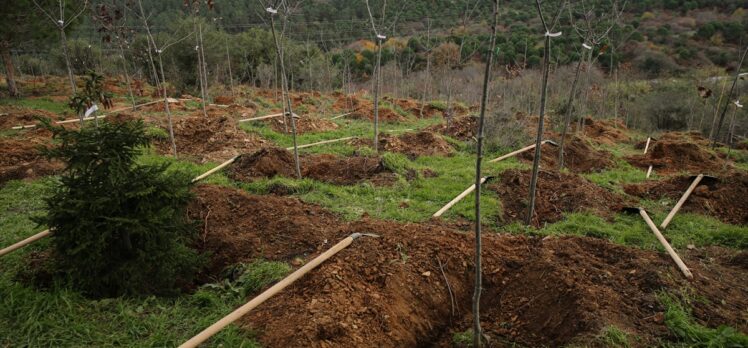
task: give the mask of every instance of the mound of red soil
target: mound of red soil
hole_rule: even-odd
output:
[[[18,126],[30,125],[39,123],[36,118],[39,117],[52,120],[60,119],[60,117],[54,113],[43,110],[14,107],[2,107],[0,110],[0,129],[9,129]]]
[[[20,137],[14,137],[0,138],[0,185],[10,180],[39,178],[38,177],[54,174],[63,168],[62,163],[48,161],[39,151],[39,147],[49,147],[51,143],[48,131],[38,130],[25,131]]]
[[[311,133],[316,132],[322,132],[334,130],[338,128],[337,124],[331,120],[311,117],[301,117],[296,120],[296,128],[297,134]],[[289,119],[287,125],[285,117],[276,117],[265,121],[270,124],[271,128],[277,132],[291,132],[291,125]]]
[[[242,153],[252,152],[266,145],[266,141],[254,135],[250,135],[238,128],[237,123],[227,117],[208,117],[199,116],[179,119],[174,122],[174,129],[177,151],[180,156],[187,155],[194,158],[200,162],[215,161],[224,161]],[[162,153],[166,154],[171,153],[170,140],[166,139],[156,142],[157,149]]]
[[[725,176],[720,176],[718,181],[712,182],[705,178],[689,197],[680,211],[698,213],[714,217],[726,223],[748,225],[748,174],[741,172],[736,172]],[[657,181],[652,181],[624,186],[624,191],[628,194],[638,197],[656,200],[665,198],[670,200],[673,207],[694,180],[688,176],[679,176]]]
[[[354,119],[363,119],[374,120],[374,105],[372,101],[355,95],[348,96],[340,94],[337,98],[332,107],[339,112],[352,112],[347,117]],[[386,122],[397,122],[404,121],[406,118],[391,109],[385,107],[380,103],[378,114],[379,121]]]
[[[227,105],[234,104],[235,100],[235,98],[231,96],[217,96],[214,98],[214,102],[217,104]]]
[[[421,111],[423,108],[423,117],[431,118],[432,117],[439,117],[443,116],[443,111],[435,107],[428,103],[423,104],[422,102],[410,99],[399,99],[388,97],[384,97],[383,100],[384,100],[398,106],[398,107],[414,116],[419,117],[421,116]]]
[[[606,151],[599,151],[590,146],[587,141],[577,136],[571,136],[565,141],[564,148],[564,167],[573,172],[580,173],[600,172],[612,166],[613,162],[611,159],[612,155]],[[558,159],[560,147],[547,143],[543,145],[541,153],[541,167],[548,169],[554,169],[558,168]],[[519,159],[531,163],[535,154],[534,149],[517,155]]]
[[[289,197],[255,196],[236,189],[206,185],[195,188],[197,197],[188,212],[202,227],[196,246],[212,256],[210,266],[202,276],[209,279],[231,264],[259,259],[290,261],[296,265],[307,262],[353,232],[379,234],[380,238],[363,237],[242,318],[241,324],[254,330],[265,347],[319,346],[329,347],[390,346],[449,346],[453,334],[469,328],[473,275],[473,237],[443,224],[406,224],[368,219],[346,222],[318,207]],[[483,238],[484,295],[481,304],[483,329],[494,342],[512,341],[527,346],[561,346],[571,343],[584,344],[608,325],[614,325],[638,338],[637,343],[647,347],[670,334],[662,320],[664,310],[656,300],[657,290],[689,287],[705,304],[694,303],[694,315],[700,323],[710,326],[729,325],[743,331],[747,328],[742,311],[748,304],[748,270],[740,265],[741,253],[721,248],[681,251],[684,260],[692,269],[696,279],[688,283],[665,254],[618,246],[603,240],[576,237],[544,239],[487,233]]]
[[[657,139],[653,138],[650,142],[650,148],[659,140],[670,142],[684,142],[695,143],[702,146],[710,146],[710,141],[702,136],[700,132],[692,131],[690,132],[670,132],[664,133]],[[634,148],[642,150],[646,147],[646,139],[634,144]]]
[[[625,125],[619,121],[609,120],[593,119],[588,117],[583,120],[583,134],[597,142],[603,144],[612,144],[626,142],[630,141],[630,137],[626,132],[627,129]]]
[[[477,117],[467,116],[453,119],[451,122],[447,123],[447,122],[426,128],[427,131],[438,133],[449,136],[453,138],[465,141],[474,138],[477,131],[478,123]]]
[[[412,158],[420,156],[444,156],[452,153],[454,149],[446,140],[430,131],[421,131],[416,133],[406,133],[396,136],[384,133],[379,136],[380,149],[391,152],[402,153]],[[372,146],[373,142],[371,139],[365,139],[359,138],[353,141],[353,145],[361,145]]]
[[[370,181],[375,184],[389,184],[395,181],[395,175],[385,167],[380,158],[359,156],[345,158],[327,154],[301,156],[300,164],[303,177],[339,185],[350,185],[365,181]],[[238,181],[251,182],[259,178],[270,178],[275,176],[296,177],[294,161],[292,152],[278,148],[264,148],[254,153],[240,156],[227,170],[228,177]]]
[[[625,159],[632,165],[646,170],[651,164],[656,173],[663,174],[670,174],[684,171],[696,174],[701,173],[715,173],[724,171],[724,161],[716,155],[708,150],[694,143],[682,142],[673,142],[665,140],[660,140],[653,144],[650,144],[650,148],[647,154],[632,156]]]
[[[624,199],[618,195],[598,186],[579,175],[544,171],[540,171],[538,177],[535,206],[532,224],[536,227],[540,227],[547,223],[552,223],[563,219],[563,214],[582,211],[590,211],[600,216],[607,217],[611,216],[613,212],[620,210],[624,205]],[[528,208],[531,170],[513,170],[502,172],[499,182],[487,185],[489,189],[497,192],[501,200],[503,208],[503,219],[507,221],[524,221]]]

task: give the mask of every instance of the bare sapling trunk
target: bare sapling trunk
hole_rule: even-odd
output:
[[[748,53],[748,45],[745,50],[742,54],[738,64],[733,82],[724,106],[720,115],[716,130],[713,137],[712,142],[712,148],[716,147],[716,144],[719,138],[720,133],[729,104],[732,99],[735,88],[740,77],[740,72],[746,56]]]
[[[134,112],[136,108],[136,104],[132,88],[131,81],[127,65],[127,59],[126,61],[124,50],[121,42],[118,43],[119,49],[122,60],[123,70],[125,77],[129,95],[132,105],[132,109]]]
[[[161,80],[163,83],[161,84],[163,93],[164,105],[167,116],[169,133],[173,156],[177,158],[177,149],[175,141],[173,126],[172,115],[170,109],[168,98],[166,85],[165,80],[165,76],[163,66],[161,50],[156,53],[158,53],[160,73],[161,73]]]
[[[234,93],[233,76],[231,64],[231,57],[229,49],[228,38],[228,34],[227,32],[226,43],[225,41],[226,47],[227,63],[228,67],[229,79],[230,91],[233,97],[235,95]]]
[[[204,45],[202,31],[202,22],[199,25],[199,41],[200,43],[199,48],[201,60],[203,66],[202,73],[203,71],[203,76],[205,88],[205,97],[203,103],[203,108],[205,108],[205,104],[210,102],[210,96],[208,80],[208,75],[207,62],[205,58],[204,51]]]
[[[473,321],[473,347],[480,347],[482,343],[482,333],[480,319],[480,303],[482,283],[482,266],[481,251],[482,247],[481,234],[481,183],[482,175],[481,171],[484,131],[485,116],[487,105],[489,84],[496,40],[498,21],[499,0],[496,0],[494,4],[492,32],[489,54],[486,64],[483,81],[480,112],[479,117],[477,136],[476,166],[475,177],[475,270],[475,280],[473,297],[472,301]]]
[[[378,136],[379,110],[379,97],[381,86],[381,59],[382,41],[378,35],[377,40],[377,56],[376,73],[374,93],[374,148],[377,153],[379,150]]]
[[[559,36],[562,33],[551,33],[543,15],[539,0],[536,0],[536,7],[545,32],[543,67],[543,73],[541,87],[541,93],[540,108],[535,149],[530,187],[529,191],[530,193],[527,217],[526,218],[526,225],[531,225],[534,212],[534,208],[536,196],[537,183],[541,156],[541,150],[543,138],[545,109],[547,94],[547,88],[551,57],[550,52],[551,37]]]
[[[206,102],[206,95],[205,88],[206,90],[205,82],[203,78],[203,68],[202,57],[200,52],[200,48],[201,44],[199,35],[195,35],[195,42],[196,44],[195,49],[197,57],[197,63],[199,83],[201,95],[201,104],[204,116],[207,117]],[[199,31],[197,21],[197,16],[198,15],[194,14],[193,24],[194,30],[196,33]]]
[[[155,64],[155,59],[153,58],[153,54],[157,49],[157,47],[153,41],[153,37],[150,30],[145,12],[142,4],[142,0],[138,0],[138,4],[141,18],[145,27],[148,38],[148,47],[147,54],[148,52],[149,61],[153,78],[156,85],[157,89],[161,89],[160,79]]]
[[[722,86],[719,98],[717,99],[715,104],[714,107],[714,113],[710,128],[709,139],[713,139],[716,129],[717,122],[717,118],[719,111],[719,109],[723,99],[726,87],[727,82],[728,81],[724,80]]]
[[[61,40],[61,44],[63,51],[63,55],[65,60],[72,91],[73,94],[77,93],[77,90],[74,76],[69,56],[67,42],[64,27],[61,22],[59,26]],[[83,118],[82,114],[80,115],[81,123],[83,122]]]
[[[6,72],[6,77],[8,89],[9,96],[14,98],[19,96],[18,90],[16,85],[15,76],[15,70],[11,54],[9,45],[3,44],[0,47],[0,55],[2,58]]]
[[[296,121],[293,113],[291,100],[288,89],[288,83],[286,78],[285,63],[283,57],[280,43],[276,34],[274,23],[274,13],[270,12],[271,26],[271,31],[275,42],[276,52],[279,62],[282,88],[281,91],[283,97],[286,105],[286,111],[291,123],[292,136],[293,142],[293,149],[296,175],[298,179],[302,178],[298,151],[297,136]]]
[[[427,50],[426,73],[426,85],[423,91],[423,94],[421,106],[419,113],[419,117],[423,119],[423,114],[424,110],[431,86],[431,55],[432,51],[430,37],[430,31],[431,23],[430,18],[427,18],[427,41],[428,45]]]
[[[565,140],[571,120],[572,112],[572,107],[580,74],[583,59],[580,59],[577,65],[568,100],[567,100],[563,127],[559,143],[559,170],[564,169],[564,150]]]
[[[584,121],[586,110],[586,106],[588,101],[590,85],[592,65],[592,51],[590,50],[587,61],[586,65],[586,69],[584,87],[584,94],[583,101],[580,106],[580,111],[578,117],[578,122],[577,133],[583,133],[584,125]]]

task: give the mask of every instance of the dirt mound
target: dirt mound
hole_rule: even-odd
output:
[[[396,175],[386,168],[382,160],[377,157],[356,156],[352,157],[341,157],[325,154],[301,156],[300,164],[303,177],[339,185],[350,185],[365,181],[370,181],[375,184],[385,185],[396,181]],[[270,178],[276,176],[292,177],[296,176],[293,154],[285,149],[275,148],[264,148],[252,154],[240,156],[228,169],[227,173],[230,178],[239,181],[251,182],[258,178]]]
[[[706,179],[697,187],[682,207],[682,211],[697,213],[714,217],[724,222],[733,224],[748,225],[748,182],[748,174],[741,172],[736,172],[726,176],[721,176],[718,181],[713,183]],[[624,191],[633,196],[656,200],[666,198],[672,202],[671,206],[675,204],[691,184],[694,179],[688,176],[678,176],[659,181],[652,181],[624,186]]]
[[[16,137],[0,138],[0,185],[10,180],[33,178],[54,174],[63,168],[62,164],[58,162],[51,162],[44,157],[39,151],[40,147],[49,147],[52,143],[47,131],[37,130],[31,130],[23,133],[22,137]]]
[[[457,118],[447,124],[447,122],[426,128],[427,131],[438,133],[449,136],[453,138],[465,141],[474,138],[477,131],[478,124],[478,120],[476,117],[469,116]]]
[[[372,101],[356,95],[348,95],[348,96],[340,94],[337,98],[332,107],[339,112],[352,112],[347,117],[354,119],[363,119],[374,120],[374,105]],[[378,114],[379,121],[386,122],[400,122],[407,119],[393,110],[385,107],[380,103]]]
[[[444,156],[452,153],[454,149],[446,140],[430,131],[421,131],[416,133],[407,133],[397,136],[385,133],[380,135],[379,141],[380,145],[380,149],[391,152],[402,153],[412,158],[420,156]],[[371,139],[365,139],[359,138],[353,141],[353,145],[361,145],[372,146],[373,142]]]
[[[214,102],[217,104],[227,105],[234,104],[235,100],[235,98],[231,96],[217,96],[214,98]]]
[[[296,128],[297,134],[311,133],[316,132],[322,132],[334,130],[338,128],[337,124],[331,120],[311,117],[301,117],[296,120]],[[291,132],[291,125],[289,120],[287,125],[284,117],[277,117],[265,121],[270,124],[271,128],[277,132],[281,132],[285,133],[286,131]]]
[[[424,104],[420,101],[409,99],[400,99],[388,97],[384,97],[383,100],[393,104],[397,106],[401,109],[409,113],[414,116],[419,117],[421,116],[421,111],[423,108],[423,117],[431,118],[432,117],[439,117],[443,116],[443,112],[429,103]]]
[[[650,142],[650,148],[659,140],[670,142],[684,142],[695,143],[701,146],[710,146],[710,141],[702,136],[700,132],[692,131],[690,132],[670,132],[664,133],[658,138],[652,138]],[[643,150],[646,145],[646,139],[644,139],[635,144],[634,147],[636,149]]]
[[[54,120],[60,119],[60,117],[54,113],[43,110],[22,108],[18,107],[0,107],[0,129],[9,129],[17,126],[30,125],[39,123],[36,118],[39,117]]]
[[[577,136],[571,136],[565,141],[564,148],[564,166],[573,172],[582,173],[599,172],[613,165],[612,156],[608,151],[599,151],[590,146],[587,141]],[[554,169],[558,167],[558,159],[560,147],[547,143],[543,145],[541,153],[541,167],[548,169]],[[517,155],[519,159],[531,163],[534,158],[534,149]]]
[[[620,121],[596,119],[586,117],[583,121],[583,134],[595,141],[602,144],[612,144],[626,142],[630,141],[630,136],[626,133],[627,127]],[[574,128],[576,131],[576,124]]]
[[[663,174],[671,174],[685,171],[696,174],[699,173],[715,173],[723,171],[724,161],[716,155],[708,150],[694,143],[682,142],[673,142],[665,140],[658,140],[654,145],[650,144],[650,149],[647,154],[632,156],[625,159],[634,166],[647,170],[650,164],[656,173]]]
[[[624,199],[618,195],[598,186],[578,175],[554,172],[540,171],[537,184],[536,201],[532,224],[536,227],[540,227],[547,223],[563,220],[563,214],[582,211],[589,211],[604,217],[609,217],[624,206]],[[489,184],[488,188],[498,193],[503,207],[503,219],[507,221],[524,221],[527,213],[531,170],[518,170],[514,169],[503,172],[498,183]]]
[[[242,153],[252,152],[266,145],[266,141],[256,136],[248,134],[237,127],[236,122],[227,117],[208,117],[199,116],[179,119],[174,122],[174,131],[178,154],[193,157],[200,162],[215,161],[224,161]],[[167,154],[171,152],[170,140],[166,139],[157,141],[156,146],[161,153]]]

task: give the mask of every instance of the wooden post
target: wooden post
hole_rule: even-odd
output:
[[[647,171],[646,176],[647,180],[650,177],[653,170],[653,166],[651,165],[650,165]]]
[[[510,157],[512,157],[524,152],[534,149],[536,146],[536,144],[531,144],[533,145],[530,145],[520,149],[501,156],[492,160],[488,161],[490,163],[498,162]],[[544,140],[541,144],[544,144],[548,142],[548,140]]]
[[[223,163],[216,167],[200,175],[192,180],[192,184],[203,179],[222,169],[227,166],[234,162],[239,156],[236,156],[232,158]]]
[[[260,120],[273,118],[282,116],[285,114],[281,113],[277,113],[279,114],[274,114],[263,116],[250,118],[238,120],[237,122],[241,123],[243,122],[247,122]]]
[[[439,217],[457,203],[463,199],[472,192],[476,189],[476,185],[474,184],[468,188],[448,203],[438,211],[431,216],[435,217]],[[480,181],[481,186],[489,177],[483,177]]]
[[[651,138],[652,137],[648,137],[644,150],[644,154],[646,154],[648,150],[650,144]]]
[[[337,142],[353,139],[356,137],[350,136],[352,137],[347,137],[336,139],[322,141],[303,145],[300,145],[296,148],[300,149],[314,146],[319,145]],[[293,149],[293,147],[289,147],[285,149],[289,151]]]
[[[356,239],[362,235],[355,233],[347,237],[288,276],[247,303],[207,328],[178,347],[183,348],[192,348],[196,347],[230,324],[237,320],[276,294],[331,257],[351,244]]]
[[[0,251],[0,256],[3,256],[11,252],[21,248],[38,240],[48,236],[53,233],[49,230],[45,230],[25,239],[14,244],[1,250]]]
[[[639,210],[641,216],[663,246],[679,268],[682,272],[688,279],[693,278],[693,275],[675,251],[670,245],[658,229],[656,225],[652,221],[644,209]]]
[[[691,194],[701,181],[705,175],[699,174],[685,192],[677,203],[669,213],[665,219],[661,224],[661,228],[665,229],[676,214],[681,208]]]

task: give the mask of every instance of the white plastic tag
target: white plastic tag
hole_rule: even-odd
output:
[[[271,14],[277,14],[277,10],[275,9],[273,9],[269,7],[267,9],[266,7],[266,12],[270,13]]]
[[[377,34],[377,38],[380,40],[385,40],[386,38],[386,36],[385,35]]]
[[[84,117],[88,117],[96,111],[98,110],[98,106],[96,104],[92,104],[94,105],[87,109],[84,115]]]
[[[552,37],[558,37],[562,35],[562,32],[558,32],[554,33],[547,32],[546,31],[545,36]]]
[[[737,100],[733,103],[739,108],[743,108],[743,105],[738,101],[740,100]]]
[[[582,44],[582,45],[585,49],[590,50],[593,48],[585,43]]]

